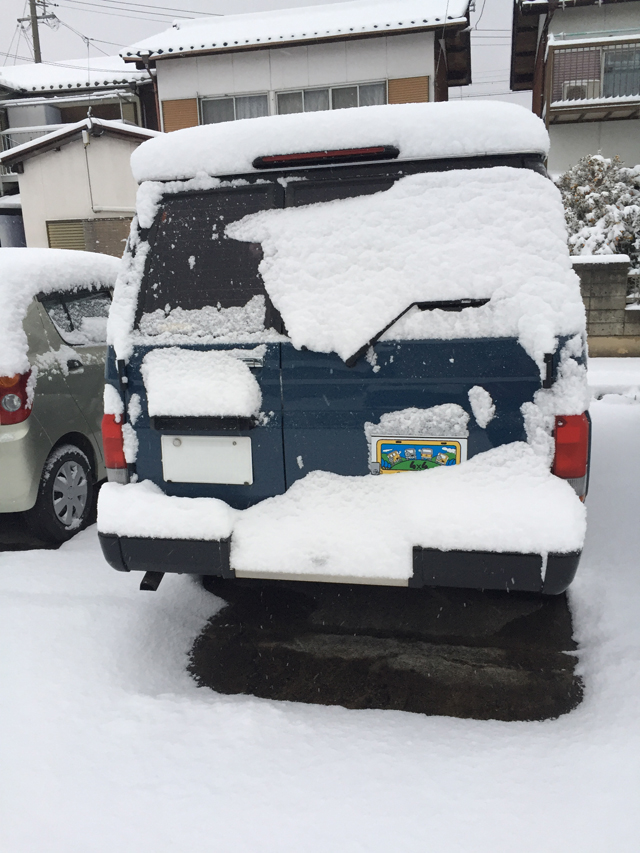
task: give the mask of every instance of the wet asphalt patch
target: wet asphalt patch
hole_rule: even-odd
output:
[[[567,596],[545,597],[525,594],[437,588],[413,589],[353,585],[204,578],[205,587],[228,602],[198,636],[191,653],[190,671],[198,684],[225,694],[251,694],[258,697],[363,709],[389,709],[466,718],[517,721],[552,719],[575,708],[582,699],[582,684],[575,672],[577,657]]]

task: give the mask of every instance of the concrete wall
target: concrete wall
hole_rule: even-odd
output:
[[[587,311],[587,330],[590,356],[599,356],[640,355],[640,310],[626,310],[629,265],[628,260],[610,263],[574,263],[574,269],[580,279],[582,297]]]
[[[617,155],[630,167],[640,164],[640,120],[620,120],[614,121],[550,125],[549,130],[551,145],[548,166],[549,172],[554,176],[559,175],[575,164],[583,156],[600,153],[609,159]]]
[[[80,139],[63,146],[59,151],[51,151],[24,162],[24,174],[19,176],[20,190],[26,238],[28,247],[48,247],[46,221],[103,218],[131,215],[134,210],[137,187],[130,169],[130,156],[139,143],[105,136],[92,138],[86,149]]]
[[[157,63],[159,100],[270,92],[309,87],[318,87],[417,76],[429,76],[432,90],[434,69],[434,37],[432,32],[427,32],[296,47],[247,51],[199,57],[164,60]]]

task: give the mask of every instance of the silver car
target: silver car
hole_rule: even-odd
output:
[[[0,249],[0,524],[3,514],[22,513],[29,526],[41,539],[63,542],[88,523],[92,511],[95,486],[105,476],[100,433],[103,403],[106,322],[119,261],[109,256],[61,249]]]

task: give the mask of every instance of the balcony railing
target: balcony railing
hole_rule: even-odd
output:
[[[615,44],[553,49],[553,67],[550,99],[552,106],[579,101],[599,101],[613,99],[640,99],[640,41]]]

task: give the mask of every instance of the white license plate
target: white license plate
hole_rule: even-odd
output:
[[[163,474],[165,482],[199,483],[249,485],[253,484],[252,450],[250,437],[162,435],[161,439]]]

